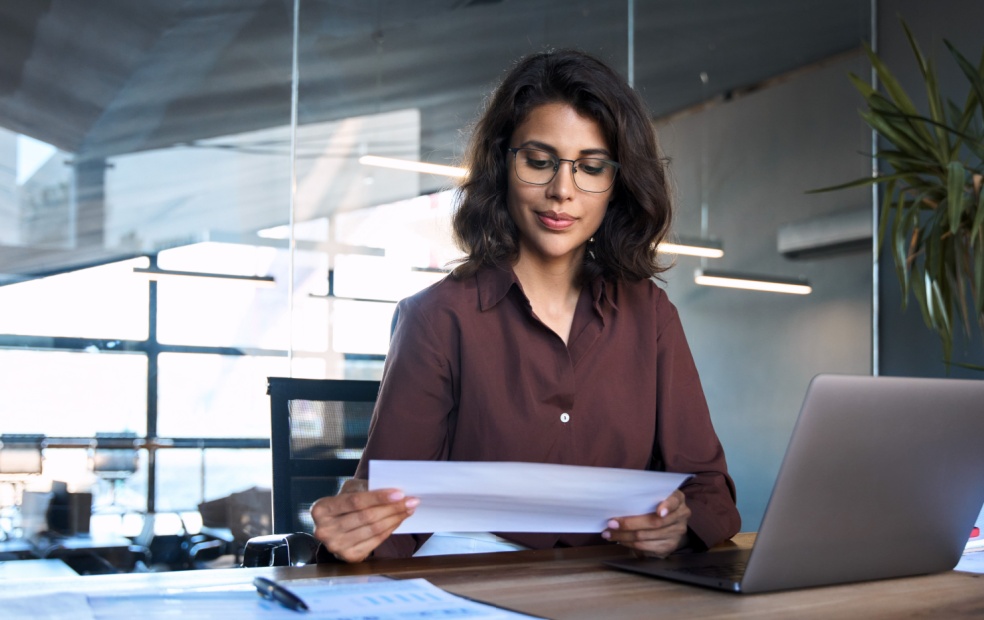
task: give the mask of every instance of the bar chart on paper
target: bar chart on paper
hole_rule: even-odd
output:
[[[92,618],[98,620],[112,620],[138,617],[144,620],[163,618],[193,620],[221,617],[233,617],[241,620],[254,619],[296,619],[300,617],[322,620],[378,620],[439,617],[445,619],[513,620],[533,617],[453,595],[422,579],[399,580],[376,577],[351,577],[347,578],[300,580],[285,582],[290,590],[304,601],[310,611],[300,612],[286,608],[274,601],[259,597],[251,583],[218,589],[171,592],[149,592],[130,595],[89,596]]]

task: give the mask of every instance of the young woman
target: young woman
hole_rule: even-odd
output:
[[[356,474],[335,497],[321,499],[312,507],[316,535],[331,555],[348,562],[374,557],[510,548],[544,548],[618,542],[646,555],[664,556],[683,547],[702,549],[735,535],[740,525],[734,490],[676,309],[652,279],[664,270],[654,250],[669,228],[671,209],[663,165],[646,107],[624,79],[597,59],[574,50],[534,54],[521,61],[498,87],[475,129],[466,162],[469,172],[453,222],[456,239],[468,256],[449,277],[401,303],[365,453]],[[600,536],[580,534],[422,535],[390,535],[420,502],[396,489],[367,491],[368,461],[375,458],[539,462],[692,473],[696,475],[649,514],[613,518]]]

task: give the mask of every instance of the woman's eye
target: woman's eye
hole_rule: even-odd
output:
[[[606,163],[602,161],[586,160],[579,160],[578,165],[578,169],[589,175],[601,175],[605,173],[608,167]]]
[[[539,159],[528,156],[526,160],[527,165],[533,168],[540,169],[544,169],[551,168],[553,164],[552,160],[548,159]]]

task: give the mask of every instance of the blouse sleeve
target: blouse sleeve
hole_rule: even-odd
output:
[[[714,429],[696,367],[676,309],[663,293],[657,305],[657,315],[660,319],[657,360],[657,412],[658,426],[656,454],[661,456],[664,471],[693,473],[694,477],[681,487],[692,513],[689,523],[692,542],[695,537],[704,547],[709,547],[731,537],[740,530],[740,518],[735,501],[735,485],[728,473],[724,452]]]
[[[357,478],[368,479],[370,459],[401,460],[447,460],[449,452],[455,406],[452,382],[451,365],[445,354],[453,344],[448,334],[438,334],[414,298],[408,298],[398,303],[396,321],[370,426],[367,444],[355,474]],[[374,557],[410,557],[428,536],[393,535],[372,553]]]

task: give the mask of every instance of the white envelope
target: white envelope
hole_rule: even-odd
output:
[[[407,495],[419,498],[420,502],[413,515],[404,521],[394,533],[475,532],[519,532],[598,533],[605,529],[608,519],[648,513],[692,475],[688,474],[549,464],[512,462],[409,461],[371,460],[369,466],[369,489],[398,488]]]

